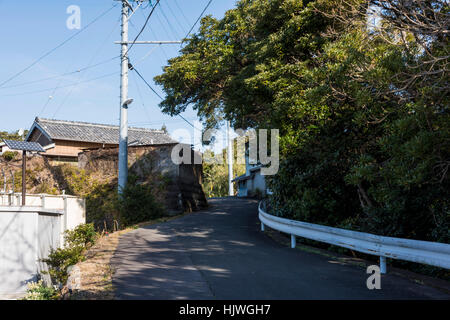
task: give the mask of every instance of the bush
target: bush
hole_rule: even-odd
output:
[[[65,239],[67,244],[72,247],[79,246],[89,247],[93,245],[98,237],[98,235],[94,227],[94,223],[90,223],[84,224],[78,226],[73,230],[67,230],[65,235]]]
[[[68,277],[68,273],[67,271],[69,267],[76,264],[84,259],[84,255],[83,254],[86,248],[94,244],[98,236],[94,229],[93,224],[83,224],[78,226],[73,230],[67,230],[65,233],[65,247],[63,248],[51,249],[48,258],[41,260],[48,265],[49,270],[48,273],[54,282],[58,284],[66,284]]]
[[[119,220],[117,193],[117,185],[114,183],[107,183],[105,184],[99,184],[94,188],[91,191],[86,197],[86,207],[87,221],[93,223],[97,230],[101,230],[105,226],[105,222],[108,230],[113,230],[114,220]]]
[[[46,263],[49,269],[48,273],[51,277],[53,282],[57,283],[62,285],[66,283],[68,278],[67,268],[83,260],[83,252],[84,248],[80,246],[76,246],[74,247],[69,247],[63,248],[51,249],[50,253],[47,259],[41,260]]]
[[[6,151],[2,153],[2,157],[7,161],[11,161],[11,160],[15,159],[15,158],[18,153],[16,152],[8,151]]]
[[[32,282],[27,285],[28,287],[26,295],[23,300],[52,300],[57,299],[58,295],[57,291],[53,288],[45,285],[41,279],[40,281],[36,282]]]
[[[164,213],[164,209],[162,205],[156,201],[153,192],[153,188],[151,185],[143,184],[136,184],[136,178],[131,176],[126,186],[123,190],[122,194],[118,199],[118,207],[120,215],[121,226],[124,227],[141,222],[147,221],[161,217]]]

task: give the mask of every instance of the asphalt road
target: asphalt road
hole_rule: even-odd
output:
[[[167,222],[138,229],[121,236],[118,248],[112,262],[116,271],[113,278],[117,299],[431,299],[450,299],[449,295],[444,292],[392,274],[383,275],[381,281],[381,290],[368,290],[366,286],[367,275],[364,267],[353,264],[344,263],[339,259],[298,249],[292,249],[276,241],[259,231],[256,201],[240,199],[227,198],[210,200],[210,209],[195,213]]]

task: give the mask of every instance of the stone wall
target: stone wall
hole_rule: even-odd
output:
[[[130,146],[128,152],[129,173],[135,175],[140,183],[151,182],[157,184],[159,183],[164,184],[164,194],[159,194],[155,195],[165,204],[169,214],[175,214],[183,212],[191,212],[207,206],[206,199],[201,185],[202,179],[202,164],[183,164],[179,165],[174,163],[171,158],[172,150],[176,144],[168,144],[166,145],[134,146]],[[79,154],[78,159],[78,166],[88,172],[105,177],[116,177],[118,169],[118,148],[103,149],[87,150]]]

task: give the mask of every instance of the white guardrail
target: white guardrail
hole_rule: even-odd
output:
[[[261,222],[261,230],[264,231],[265,224],[271,228],[291,235],[291,247],[296,248],[296,236],[323,242],[380,257],[380,269],[381,273],[386,273],[386,258],[398,259],[450,269],[450,245],[443,243],[380,236],[372,234],[319,225],[277,217],[264,212],[260,201],[259,208],[259,218]]]

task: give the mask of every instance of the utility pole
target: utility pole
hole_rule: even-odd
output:
[[[128,105],[126,102],[128,98],[128,65],[129,61],[128,56],[128,18],[129,10],[128,1],[122,0],[122,13],[121,40],[121,76],[120,99],[120,121],[119,146],[118,183],[119,193],[121,193],[127,182],[128,174]]]
[[[230,121],[227,121],[227,130],[228,156],[228,168],[229,196],[234,196],[234,189],[232,179],[233,181],[233,146],[231,138],[231,130]]]
[[[134,100],[128,98],[128,72],[129,68],[128,45],[141,44],[151,44],[155,45],[168,44],[181,44],[183,41],[136,41],[128,42],[128,21],[130,18],[142,4],[145,1],[139,1],[138,5],[134,10],[129,0],[117,0],[122,2],[122,16],[121,37],[121,41],[116,43],[121,45],[121,76],[120,99],[120,118],[119,141],[118,190],[119,194],[122,193],[123,188],[126,186],[128,177],[128,107]],[[130,9],[133,12],[130,16]]]

